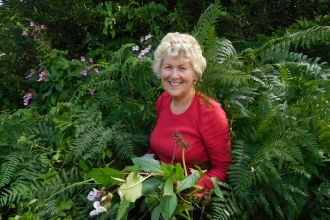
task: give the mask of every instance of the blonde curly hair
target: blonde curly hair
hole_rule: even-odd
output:
[[[201,77],[206,67],[206,61],[202,54],[202,51],[199,44],[196,39],[192,36],[188,34],[183,34],[176,32],[174,33],[168,33],[162,40],[160,44],[157,48],[154,53],[153,70],[156,75],[160,78],[161,71],[161,67],[163,60],[164,56],[167,55],[175,57],[179,56],[189,61],[193,69],[198,76]]]

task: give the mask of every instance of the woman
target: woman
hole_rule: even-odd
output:
[[[184,159],[187,170],[201,164],[210,164],[205,174],[196,185],[202,186],[202,191],[213,188],[213,184],[209,178],[215,177],[220,181],[225,181],[227,169],[231,161],[229,131],[228,121],[225,113],[218,103],[205,95],[195,90],[194,86],[206,67],[206,61],[202,54],[201,49],[196,39],[190,35],[177,33],[168,33],[162,40],[155,52],[154,59],[153,69],[156,75],[160,77],[165,92],[159,98],[156,105],[157,113],[156,111],[157,123],[151,136],[150,143],[151,147],[147,153],[150,154],[156,154],[160,161],[166,163],[175,164],[179,162],[183,165],[182,148],[184,148]]]

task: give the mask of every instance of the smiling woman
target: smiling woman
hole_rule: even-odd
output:
[[[155,52],[154,59],[153,69],[156,75],[160,77],[165,91],[159,98],[156,104],[156,111],[157,123],[151,136],[150,143],[151,147],[147,153],[150,154],[155,154],[160,161],[169,164],[181,163],[184,167],[186,165],[187,174],[189,174],[190,168],[196,168],[195,164],[207,164],[210,166],[201,166],[202,169],[207,169],[207,171],[197,184],[203,188],[197,196],[199,196],[207,190],[213,188],[213,184],[209,178],[215,177],[220,181],[226,181],[227,168],[231,161],[229,130],[228,120],[224,111],[218,103],[205,95],[195,90],[194,86],[206,67],[206,62],[196,38],[188,34],[170,33],[165,36]],[[179,142],[177,137],[181,137]]]

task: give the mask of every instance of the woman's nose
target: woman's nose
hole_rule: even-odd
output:
[[[175,68],[173,68],[171,72],[171,78],[177,79],[178,78],[179,78],[178,70]]]

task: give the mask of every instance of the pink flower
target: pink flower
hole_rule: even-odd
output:
[[[93,59],[91,58],[89,58],[89,60],[92,64],[93,63]]]
[[[42,71],[39,75],[39,79],[37,80],[38,82],[43,81],[47,81],[45,77],[46,73],[47,72]]]
[[[90,70],[90,66],[86,66],[87,70]]]
[[[29,78],[33,76],[36,72],[36,70],[34,69],[32,69],[30,74],[27,76],[25,77],[28,78]]]
[[[23,96],[24,102],[24,106],[27,106],[29,104],[29,100],[33,98],[33,94],[30,92],[28,93]]]
[[[94,68],[94,70],[97,74],[99,72],[98,68]]]
[[[22,35],[25,36],[29,35],[28,34],[27,31],[23,31]]]
[[[94,89],[89,92],[90,95],[94,95],[95,89]]]
[[[30,22],[30,27],[36,26],[35,25],[35,23],[34,22]]]
[[[82,70],[84,71],[80,72],[80,74],[86,76],[87,74],[87,70]]]
[[[154,36],[150,34],[149,34],[145,36],[145,39],[146,41],[152,37]]]
[[[81,56],[81,61],[84,62],[86,60],[84,56]]]
[[[98,190],[94,188],[93,189],[93,190],[89,192],[88,196],[87,197],[88,200],[90,201],[94,201],[95,199],[96,198],[100,196],[99,194],[99,190]]]
[[[99,201],[95,201],[93,204],[93,205],[95,209],[95,211],[94,209],[91,213],[90,211],[90,216],[98,215],[98,214],[102,212],[106,212],[107,210],[105,207],[101,206],[100,202]]]
[[[40,27],[41,29],[45,29],[45,25],[41,25]]]

